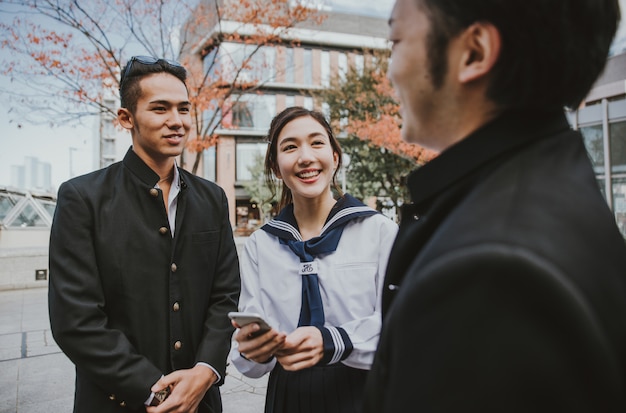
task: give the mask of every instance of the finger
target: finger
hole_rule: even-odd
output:
[[[179,378],[179,375],[176,371],[171,373],[160,378],[151,388],[151,392],[156,392],[170,386],[174,386],[177,382]]]
[[[238,329],[240,330],[236,333],[235,338],[238,342],[248,341],[255,337],[255,333],[260,330],[260,326],[256,323],[251,323]]]
[[[270,360],[273,356],[276,351],[280,348],[280,344],[274,345],[269,343],[266,345],[261,347],[245,353],[243,353],[245,357],[256,362],[262,363]]]
[[[278,333],[276,330],[272,329],[266,333],[256,337],[251,337],[247,336],[244,340],[238,341],[239,345],[239,352],[246,353],[261,349],[265,347],[266,351],[277,346],[281,346],[285,339],[285,333]]]
[[[308,357],[300,357],[299,358],[300,354],[292,356],[284,357],[277,357],[277,360],[285,370],[290,371],[295,371],[307,368],[312,367],[317,364],[318,360],[313,359]]]

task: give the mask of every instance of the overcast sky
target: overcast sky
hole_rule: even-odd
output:
[[[86,120],[84,126],[64,127],[38,126],[22,123],[20,128],[16,121],[10,122],[9,109],[0,95],[0,186],[8,186],[11,182],[11,165],[23,165],[25,156],[33,156],[44,162],[49,162],[52,167],[52,184],[55,189],[64,181],[70,177],[70,168],[75,176],[90,171],[94,169],[94,154],[95,124],[93,120]],[[393,5],[394,0],[325,0],[337,10],[369,15],[380,15],[387,18]],[[619,46],[626,48],[626,22],[623,21],[618,35],[622,40]],[[626,0],[620,0],[623,16],[626,21]],[[8,80],[0,76],[0,83],[7,86]],[[1,56],[5,52],[0,48],[0,62]]]

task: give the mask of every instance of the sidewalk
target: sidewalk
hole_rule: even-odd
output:
[[[50,330],[47,307],[47,287],[20,290],[0,291],[0,413],[60,413],[72,411],[74,386],[74,367],[54,342]],[[225,383],[221,388],[225,413],[259,413],[263,411],[267,378],[254,380],[244,377],[233,368],[229,367]]]

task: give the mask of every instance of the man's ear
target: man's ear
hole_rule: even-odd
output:
[[[502,40],[499,30],[492,24],[487,22],[478,22],[469,26],[462,34],[463,50],[462,57],[459,62],[458,80],[462,83],[466,83],[474,81],[488,74],[496,64],[500,55]]]
[[[128,130],[132,130],[134,125],[134,122],[133,117],[130,111],[126,108],[120,108],[117,113],[118,119],[119,124],[124,128]]]

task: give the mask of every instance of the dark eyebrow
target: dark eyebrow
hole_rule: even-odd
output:
[[[172,102],[165,100],[157,100],[149,102],[151,104],[156,104],[163,105],[167,106],[174,105],[174,104]],[[186,105],[190,105],[192,104],[188,101],[182,101],[176,104],[175,104],[177,106]]]
[[[323,137],[327,137],[321,132],[313,132],[308,135],[307,134],[307,139],[309,139],[314,138],[319,136]],[[286,142],[290,142],[298,140],[298,138],[296,137],[286,137],[280,141],[279,145],[281,145]]]

